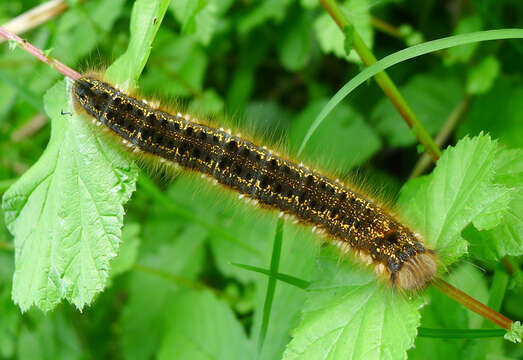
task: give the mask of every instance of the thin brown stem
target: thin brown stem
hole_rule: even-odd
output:
[[[459,122],[467,110],[470,102],[470,96],[466,95],[463,99],[455,108],[446,120],[444,125],[438,134],[435,139],[435,143],[440,147],[447,142],[448,138],[452,133],[455,127]],[[423,154],[423,155],[418,161],[409,177],[409,179],[417,177],[425,172],[431,163],[431,159],[427,154]]]
[[[436,278],[433,282],[433,286],[449,297],[461,304],[467,308],[494,323],[507,330],[510,330],[513,322],[512,320],[474,299],[440,278]]]
[[[75,80],[81,77],[81,75],[75,71],[59,61],[43,53],[43,51],[33,45],[26,40],[21,38],[7,29],[0,27],[0,35],[10,42],[14,42],[23,49],[38,59],[54,68],[61,73],[66,76],[74,80]]]

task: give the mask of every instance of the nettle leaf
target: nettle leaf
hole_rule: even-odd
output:
[[[215,359],[219,360],[250,359],[255,358],[253,343],[248,340],[240,323],[236,318],[228,305],[222,301],[218,300],[212,293],[205,291],[192,291],[178,295],[171,303],[169,314],[169,323],[158,354],[158,359]]]
[[[448,266],[467,251],[467,242],[461,237],[461,232],[469,223],[474,222],[485,227],[492,227],[498,225],[502,214],[507,208],[510,200],[510,190],[502,184],[497,184],[494,177],[497,166],[499,151],[497,143],[488,136],[482,134],[473,138],[465,138],[459,141],[455,147],[450,147],[444,152],[432,174],[427,176],[409,181],[401,190],[398,202],[399,212],[407,219],[414,228],[421,232],[429,245],[437,250],[443,264]]]
[[[349,55],[346,54],[345,45],[346,36],[338,27],[334,21],[328,13],[325,12],[317,18],[314,24],[315,31],[321,48],[324,53],[333,53],[337,56],[356,63],[362,63],[356,51],[352,50]],[[370,11],[371,5],[368,0],[350,0],[344,2],[341,8],[354,26],[354,31],[358,33],[368,47],[372,49],[373,43],[373,28],[371,22],[371,18]]]
[[[433,74],[422,74],[414,77],[405,85],[399,89],[416,114],[418,114],[420,122],[430,134],[436,134],[441,128],[448,117],[454,110],[456,106],[464,96],[464,90],[459,79],[446,76],[444,77]],[[376,124],[376,129],[387,141],[390,146],[409,146],[415,144],[417,140],[414,133],[407,126],[388,98],[383,97],[378,103],[372,112],[371,118]]]
[[[338,262],[332,255],[319,260],[319,279],[308,288],[308,298],[302,312],[302,322],[293,332],[293,339],[289,344],[284,354],[284,360],[299,359],[395,359],[406,358],[406,350],[413,346],[420,319],[419,309],[425,302],[420,296],[410,300],[398,295],[375,279],[374,275],[356,265]]]
[[[60,82],[47,92],[44,98],[46,111],[52,120],[52,133],[48,147],[37,163],[20,178],[4,195],[3,202],[7,227],[15,237],[16,263],[13,284],[13,299],[24,312],[34,303],[43,310],[50,310],[65,297],[79,308],[91,302],[95,294],[103,289],[108,276],[109,260],[117,254],[124,212],[123,206],[135,188],[134,184],[137,174],[136,168],[119,152],[102,143],[93,133],[93,126],[78,116],[61,115],[62,111],[73,112],[65,87],[65,82]]]
[[[510,189],[512,196],[508,211],[504,215],[502,223],[490,230],[484,231],[479,231],[474,228],[468,228],[464,235],[467,240],[471,243],[471,253],[476,257],[488,260],[499,260],[503,257],[508,255],[513,256],[523,255],[523,149],[503,150],[500,155],[494,180],[498,183],[506,186]]]
[[[140,230],[140,225],[136,223],[129,223],[131,224],[126,224],[122,230],[122,243],[118,254],[111,263],[111,276],[114,277],[131,269],[136,261],[138,255],[138,251],[141,240],[139,236]]]
[[[94,296],[105,287],[109,273],[109,261],[116,256],[119,247],[124,211],[123,206],[129,199],[134,190],[138,172],[134,163],[125,156],[122,151],[100,139],[94,134],[93,127],[85,118],[75,114],[64,82],[60,82],[47,92],[44,99],[45,110],[52,120],[51,139],[42,157],[4,194],[2,206],[5,212],[6,225],[15,238],[15,269],[12,294],[13,299],[25,312],[33,303],[45,311],[53,309],[64,297],[80,309],[92,301]],[[151,5],[148,0],[135,1],[131,23],[131,37],[128,50],[107,71],[107,76],[120,83],[137,78],[145,65],[155,33],[168,5],[167,0]]]

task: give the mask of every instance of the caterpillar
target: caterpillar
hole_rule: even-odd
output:
[[[406,290],[419,290],[428,285],[437,273],[437,259],[434,251],[423,245],[421,236],[399,221],[397,217],[378,205],[369,198],[318,171],[292,161],[267,148],[221,128],[215,128],[201,122],[187,114],[166,112],[137,97],[130,95],[96,76],[87,74],[75,79],[71,91],[74,106],[79,112],[84,112],[96,122],[118,136],[126,144],[161,161],[175,164],[213,179],[221,185],[239,193],[240,197],[250,198],[262,206],[293,216],[302,222],[322,231],[336,245],[346,252],[352,253],[382,276],[388,279],[393,286]]]

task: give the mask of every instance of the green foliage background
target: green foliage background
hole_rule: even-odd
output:
[[[276,225],[275,217],[237,203],[236,199],[188,176],[178,176],[171,182],[147,176],[114,145],[99,139],[85,120],[60,114],[72,110],[60,75],[18,49],[11,51],[6,45],[0,54],[0,192],[4,194],[0,222],[0,358],[247,359],[308,359],[449,358],[522,357],[523,349],[500,339],[417,338],[417,328],[474,329],[491,327],[480,318],[431,289],[421,296],[403,297],[380,285],[365,269],[337,259],[331,248],[321,249],[310,232],[285,224],[279,271],[310,283],[307,290],[278,281],[265,335],[263,315],[268,276],[232,265],[238,263],[269,269]],[[406,181],[420,155],[416,139],[373,81],[356,90],[326,118],[305,148],[304,159],[347,175],[358,167],[358,175],[389,199],[398,199],[398,209],[439,249],[449,282],[514,319],[523,319],[521,270],[509,277],[499,261],[507,255],[518,266],[523,249],[523,128],[522,41],[506,40],[451,48],[395,66],[388,71],[428,131],[435,136],[458,106],[467,106],[436,168],[427,176]],[[107,73],[114,81],[138,86],[144,94],[182,101],[192,111],[219,119],[226,113],[246,128],[255,128],[278,143],[283,137],[293,155],[317,114],[338,89],[363,68],[354,52],[346,53],[342,33],[315,0],[264,0],[260,1],[200,0],[149,1],[89,0],[82,4],[69,0],[70,10],[26,35],[30,41],[77,70],[112,63]],[[522,4],[516,0],[444,3],[431,2],[350,0],[343,3],[357,29],[378,58],[424,40],[474,31],[521,26]],[[36,5],[38,1],[13,1],[0,3],[1,23]],[[42,116],[52,122],[34,131],[26,130]],[[393,34],[381,31],[380,20],[395,26]]]

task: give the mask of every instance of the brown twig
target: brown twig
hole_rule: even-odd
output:
[[[463,99],[455,108],[449,116],[446,121],[444,125],[438,134],[435,139],[435,143],[440,147],[445,144],[455,127],[458,123],[467,110],[470,102],[470,96],[466,95]],[[418,161],[414,167],[411,174],[410,173],[409,179],[417,177],[425,172],[431,163],[431,158],[425,153]]]
[[[448,296],[469,309],[474,312],[507,330],[510,330],[513,322],[512,320],[474,299],[440,278],[436,278],[433,282],[433,286]]]
[[[0,35],[10,42],[14,42],[15,43],[26,51],[34,56],[38,59],[54,68],[61,73],[66,76],[74,80],[78,79],[81,75],[75,71],[59,61],[47,55],[41,50],[30,43],[26,40],[21,38],[7,29],[0,27]]]

